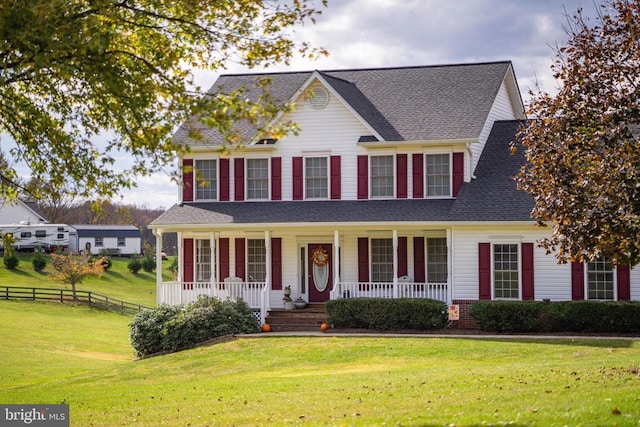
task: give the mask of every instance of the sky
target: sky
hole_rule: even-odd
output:
[[[552,93],[557,90],[557,83],[553,80],[550,68],[555,56],[554,47],[565,42],[567,37],[563,30],[567,14],[573,14],[582,4],[587,14],[592,15],[595,7],[592,1],[564,0],[331,0],[315,23],[295,29],[295,38],[328,49],[329,57],[313,60],[295,58],[289,66],[270,67],[267,71],[284,71],[319,70],[449,64],[508,60],[512,61],[523,99],[527,103],[529,90],[536,90],[536,83],[542,90]],[[178,202],[178,188],[176,183],[171,182],[167,174],[158,174],[151,177],[139,179],[137,188],[123,193],[116,201],[151,208],[169,207]],[[198,73],[195,82],[204,88],[211,87],[218,74]],[[225,74],[249,71],[230,63]],[[265,70],[253,69],[258,73]]]

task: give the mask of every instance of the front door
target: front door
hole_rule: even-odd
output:
[[[309,302],[324,302],[329,300],[329,294],[333,286],[333,275],[332,248],[332,244],[308,244],[308,272],[309,294]]]

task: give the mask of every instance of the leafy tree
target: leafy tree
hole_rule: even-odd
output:
[[[535,204],[532,215],[542,225],[550,224],[553,228],[552,237],[540,243],[549,251],[556,251],[559,262],[574,260],[591,260],[602,257],[614,262],[635,265],[640,261],[640,148],[638,142],[640,119],[640,1],[606,0],[592,25],[580,9],[568,19],[566,31],[570,38],[566,44],[556,48],[557,58],[552,67],[555,78],[563,84],[555,96],[540,90],[534,95],[527,112],[533,118],[520,134],[528,163],[516,178],[520,187],[534,196]]]
[[[3,252],[3,262],[6,268],[10,270],[13,270],[17,268],[19,264],[19,260],[15,252],[15,245],[16,239],[11,233],[7,233],[2,236]]]
[[[144,254],[141,263],[142,269],[146,272],[151,273],[155,269],[156,265],[155,255],[151,246],[149,243],[145,243],[144,248]]]
[[[136,274],[139,272],[142,267],[142,263],[137,255],[132,255],[132,257],[127,266],[128,269],[131,273]]]
[[[42,272],[46,267],[47,261],[45,256],[44,251],[40,245],[39,245],[34,249],[34,253],[32,259],[32,266],[36,272]]]
[[[81,283],[86,277],[100,277],[104,271],[103,259],[99,259],[92,261],[89,254],[81,255],[51,253],[51,264],[56,271],[49,276],[50,280],[66,283],[72,285],[73,300],[77,299],[76,290],[76,284]]]
[[[184,148],[174,144],[170,138],[175,126],[194,114],[200,115],[205,124],[227,133],[232,141],[231,122],[242,120],[252,124],[266,135],[279,134],[289,128],[268,129],[264,126],[284,107],[274,100],[262,84],[265,104],[246,101],[243,89],[225,95],[204,93],[194,85],[193,70],[219,71],[232,61],[248,67],[267,67],[278,62],[287,62],[296,54],[312,58],[325,52],[293,41],[292,28],[314,20],[320,12],[312,0],[294,0],[283,2],[256,0],[191,0],[169,1],[147,0],[5,0],[0,3],[0,131],[14,140],[16,146],[7,152],[11,160],[24,162],[31,170],[33,180],[48,184],[29,188],[36,197],[45,191],[71,194],[76,197],[111,197],[122,188],[134,187],[136,176],[160,170]],[[15,198],[19,185],[13,164],[0,169],[0,194]],[[121,172],[112,170],[118,155],[126,155],[134,164]],[[326,0],[315,0],[326,7]]]

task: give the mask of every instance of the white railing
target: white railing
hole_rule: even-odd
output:
[[[199,295],[211,295],[223,300],[234,300],[243,299],[252,309],[261,309],[264,305],[263,301],[266,284],[265,282],[249,282],[215,283],[212,290],[210,282],[163,282],[161,289],[161,298],[159,302],[171,305],[186,304],[196,301]]]
[[[340,282],[332,289],[330,299],[351,298],[426,298],[447,302],[448,300],[448,288],[447,283],[423,283],[403,282],[397,283],[397,294],[394,294],[394,286],[392,282],[377,283],[369,282]]]

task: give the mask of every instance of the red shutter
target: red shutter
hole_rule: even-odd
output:
[[[220,185],[220,192],[219,201],[230,201],[230,163],[229,159],[220,159],[220,171],[219,175]]]
[[[456,197],[462,184],[464,180],[464,153],[459,152],[457,153],[453,153],[453,170],[452,174],[453,188],[453,196]]]
[[[616,267],[617,279],[617,285],[618,301],[627,301],[631,299],[630,290],[630,269],[628,265],[619,265]]]
[[[412,158],[413,178],[413,198],[424,198],[424,174],[423,170],[424,166],[424,154],[413,154]]]
[[[357,199],[368,199],[368,156],[364,155],[358,155],[357,160]]]
[[[479,247],[478,251],[479,257],[479,300],[491,300],[491,243],[479,243]]]
[[[188,239],[183,239],[183,282],[193,282],[194,278],[194,240],[190,238]]]
[[[408,267],[407,262],[408,264],[407,249],[407,237],[398,237],[398,277],[400,277],[408,275]]]
[[[292,167],[293,169],[293,177],[292,175],[293,183],[293,189],[292,187],[293,195],[293,200],[303,200],[303,157],[295,157],[292,159],[293,163]]]
[[[399,199],[406,199],[408,196],[407,190],[408,186],[408,177],[407,162],[408,164],[407,154],[398,154],[396,158],[397,165],[396,166],[397,185],[396,196]]]
[[[369,282],[369,268],[368,245],[368,238],[364,237],[365,238],[358,238],[358,282]]]
[[[241,278],[245,280],[245,238],[235,238],[235,276]]]
[[[234,179],[235,201],[244,201],[244,190],[245,186],[244,177],[244,158],[235,158],[234,161]]]
[[[182,173],[183,175],[183,179],[182,202],[189,202],[193,201],[194,186],[193,179],[194,175],[193,166],[193,159],[183,159],[183,169]]]
[[[271,160],[271,200],[282,200],[282,186],[281,161],[281,157],[272,157]]]
[[[330,182],[330,198],[333,200],[341,200],[341,156],[330,156],[330,171],[331,175]]]
[[[414,237],[413,241],[414,261],[414,282],[419,283],[426,283],[425,266],[425,242],[424,237]]]
[[[272,269],[271,274],[272,286],[272,290],[282,290],[282,245],[281,238],[271,238],[271,251]]]
[[[521,243],[522,251],[522,300],[535,300],[534,281],[534,248],[533,243]]]
[[[584,267],[582,262],[575,261],[571,263],[571,276],[572,296],[572,300],[584,300],[584,291],[585,287],[584,274]]]
[[[229,248],[229,238],[219,238],[218,243],[219,261],[219,277],[218,279],[221,283],[226,278],[230,276],[230,271]]]

